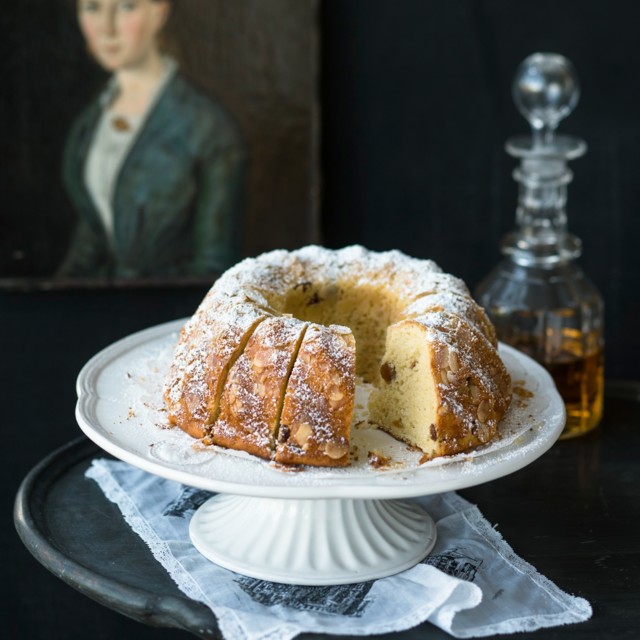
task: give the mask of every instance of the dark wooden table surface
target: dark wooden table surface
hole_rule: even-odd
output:
[[[594,607],[594,618],[587,623],[537,632],[536,638],[573,638],[636,637],[640,628],[640,535],[635,469],[639,440],[640,404],[640,385],[610,385],[607,400],[607,416],[601,430],[575,441],[557,443],[544,457],[518,473],[460,493],[477,504],[520,554],[565,590],[586,597]],[[37,559],[64,582],[109,608],[148,625],[185,629],[202,638],[218,638],[214,616],[203,606],[184,597],[138,537],[125,524],[115,506],[105,500],[96,486],[82,477],[92,458],[105,454],[82,437],[50,455],[30,473],[17,495],[15,517],[20,537]],[[428,624],[393,636],[406,639],[448,637]]]

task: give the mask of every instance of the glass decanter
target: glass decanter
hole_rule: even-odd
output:
[[[501,249],[506,258],[477,286],[476,297],[492,319],[500,340],[521,350],[540,362],[551,374],[566,405],[567,424],[560,438],[576,437],[596,427],[602,417],[604,384],[603,323],[604,305],[600,295],[575,262],[581,253],[581,241],[568,232],[566,211],[567,187],[573,176],[566,163],[584,154],[587,146],[582,139],[555,134],[558,123],[573,110],[579,98],[579,88],[576,74],[570,62],[561,55],[537,53],[525,59],[516,72],[513,85],[513,97],[518,108],[531,125],[533,135],[508,139],[506,151],[521,162],[513,174],[520,187],[516,212],[516,229],[503,238]]]

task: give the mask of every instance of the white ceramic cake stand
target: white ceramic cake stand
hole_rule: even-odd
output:
[[[516,392],[510,410],[500,426],[501,439],[475,452],[420,464],[420,454],[366,424],[366,402],[358,395],[351,445],[359,450],[349,468],[286,470],[246,454],[204,446],[181,431],[168,428],[162,397],[162,385],[183,320],[153,327],[120,340],[94,356],[81,371],[77,383],[77,420],[84,433],[103,449],[118,458],[161,477],[217,493],[194,514],[190,527],[191,541],[205,557],[229,569],[256,578],[292,584],[323,585],[359,582],[391,575],[414,565],[428,555],[436,540],[436,528],[430,516],[410,498],[464,488],[486,482],[518,470],[542,455],[557,439],[565,423],[564,405],[548,373],[530,358],[511,348],[501,345],[501,353],[511,375]],[[384,468],[372,468],[367,459],[370,450],[391,460]]]

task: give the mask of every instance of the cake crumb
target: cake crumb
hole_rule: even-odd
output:
[[[518,384],[513,385],[513,393],[517,395],[521,398],[532,398],[534,395],[534,393],[523,386]]]
[[[391,466],[392,460],[388,457],[383,455],[378,451],[374,450],[368,452],[368,461],[369,465],[375,468],[385,468]]]
[[[305,467],[302,465],[285,464],[273,461],[268,465],[272,468],[278,471],[289,473],[296,473],[304,471]]]

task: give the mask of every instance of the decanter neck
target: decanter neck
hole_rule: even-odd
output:
[[[537,266],[553,266],[580,256],[581,244],[578,238],[568,233],[566,212],[567,186],[572,178],[572,173],[567,167],[564,158],[554,157],[521,158],[521,164],[514,172],[514,178],[519,184],[519,194],[516,212],[516,229],[503,240],[502,251],[519,264]]]

